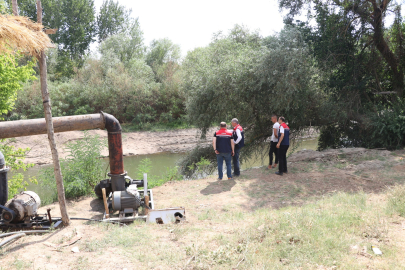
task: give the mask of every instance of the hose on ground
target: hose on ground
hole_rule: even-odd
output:
[[[126,226],[126,224],[122,222],[116,221],[104,220],[94,219],[86,218],[74,217],[70,217],[70,220],[79,220],[92,221],[99,222],[110,223],[114,223],[124,225]],[[62,219],[59,217],[53,217],[53,219]]]
[[[48,233],[51,231],[47,230],[32,230],[30,231],[19,231],[7,233],[0,234],[0,238],[2,238],[10,235],[22,233],[28,234],[41,233]]]
[[[20,233],[15,235],[14,235],[11,237],[5,240],[0,243],[0,247],[1,247],[10,242],[17,239],[18,238],[22,237],[26,235],[25,233]]]

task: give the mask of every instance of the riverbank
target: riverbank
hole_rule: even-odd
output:
[[[364,269],[400,269],[405,262],[403,255],[405,251],[405,218],[399,215],[405,208],[399,201],[405,194],[404,184],[405,180],[405,151],[366,150],[358,148],[346,150],[329,150],[324,152],[300,151],[289,158],[289,173],[281,177],[265,167],[243,171],[241,177],[231,180],[217,181],[214,176],[199,180],[170,182],[153,190],[156,208],[185,206],[187,221],[179,224],[159,225],[155,224],[135,223],[126,227],[73,221],[71,226],[47,235],[27,236],[0,250],[0,258],[5,269],[158,269]],[[85,197],[67,202],[69,214],[73,217],[100,218],[103,210],[103,202],[93,197]],[[82,237],[76,244],[56,250],[43,244],[47,242],[55,244],[65,243],[74,237],[77,233]],[[40,208],[41,215],[50,207],[54,216],[59,215],[58,203]],[[374,255],[370,245],[378,246],[383,252],[382,256]],[[79,253],[71,253],[72,247],[78,247]]]
[[[124,156],[128,156],[154,154],[163,152],[178,153],[187,152],[193,149],[199,143],[208,143],[212,140],[208,135],[206,140],[200,140],[200,134],[198,129],[192,129],[182,129],[157,132],[141,131],[143,132],[128,132],[122,134]],[[36,135],[11,139],[11,145],[22,148],[28,148],[32,149],[28,152],[24,162],[39,165],[49,164],[52,163],[52,158],[47,135]],[[68,155],[64,147],[68,142],[83,139],[83,131],[72,131],[54,134],[58,148],[59,155],[62,159]],[[91,130],[87,131],[92,135],[98,135],[104,142],[105,146],[101,153],[103,157],[108,157],[107,138],[107,132],[104,130]]]

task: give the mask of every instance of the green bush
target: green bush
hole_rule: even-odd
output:
[[[23,174],[16,171],[21,171],[21,170],[25,171],[29,168],[34,166],[34,164],[25,164],[24,161],[26,154],[30,149],[28,148],[25,149],[19,148],[16,149],[15,147],[9,144],[14,139],[10,139],[6,140],[0,140],[0,150],[3,154],[5,158],[6,165],[11,168],[11,172],[13,172],[13,177],[8,180],[9,196],[10,200],[14,195],[18,193],[19,190],[25,190],[28,185],[28,181],[37,184],[37,181],[35,177],[30,177],[29,179],[25,179]]]
[[[86,195],[93,193],[94,186],[105,177],[104,172],[103,163],[100,159],[101,151],[105,144],[98,136],[92,136],[87,133],[89,132],[84,132],[84,138],[80,140],[68,143],[66,147],[69,154],[66,158],[60,161],[65,191],[66,198],[73,198]],[[54,178],[54,173],[53,168],[47,168],[40,171],[40,176],[42,185],[55,187],[55,193],[56,191],[56,184]]]
[[[398,98],[395,102],[391,102],[384,106],[380,105],[375,107],[375,111],[371,112],[364,116],[362,122],[354,121],[347,121],[326,125],[320,128],[320,133],[318,146],[319,150],[330,148],[353,147],[380,148],[397,149],[405,147],[405,102]]]

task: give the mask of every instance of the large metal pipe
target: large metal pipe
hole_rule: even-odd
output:
[[[98,114],[80,115],[75,116],[57,117],[53,118],[54,132],[56,133],[79,130],[97,129],[98,128],[103,129],[105,128],[108,132],[109,160],[110,164],[110,175],[124,175],[123,156],[121,131],[121,127],[118,120],[112,115],[102,112]],[[47,134],[46,122],[44,118],[37,119],[0,122],[0,139],[43,134]]]

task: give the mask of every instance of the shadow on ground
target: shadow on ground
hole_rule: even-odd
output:
[[[392,186],[396,184],[403,184],[405,181],[405,163],[400,159],[393,157],[386,157],[383,159],[377,156],[375,159],[355,160],[346,161],[341,159],[336,162],[332,161],[324,162],[320,161],[314,162],[295,162],[289,166],[290,173],[279,176],[274,174],[275,170],[270,170],[262,168],[245,172],[251,180],[247,180],[247,186],[244,190],[250,199],[250,204],[245,206],[251,211],[263,207],[279,208],[291,205],[301,205],[309,200],[337,192],[343,192],[352,193],[362,191],[368,193],[379,193],[385,191],[388,186]]]
[[[204,195],[218,194],[224,192],[230,191],[235,185],[236,183],[234,179],[230,179],[228,180],[220,180],[213,182],[209,182],[209,185],[199,192]]]

